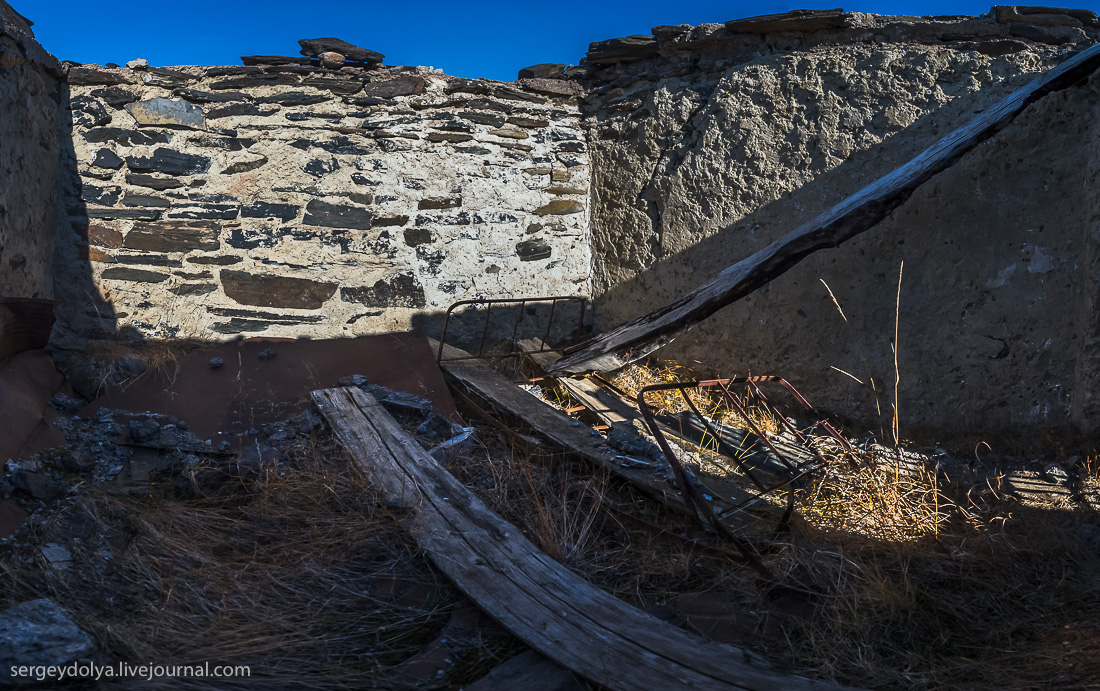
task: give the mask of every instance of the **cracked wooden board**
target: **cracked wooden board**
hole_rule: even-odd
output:
[[[409,507],[403,524],[439,568],[482,609],[528,645],[550,659],[608,689],[627,691],[643,689],[718,691],[738,689],[834,689],[838,687],[785,673],[748,651],[704,640],[644,613],[594,587],[537,549],[518,529],[495,514],[411,439],[371,396],[353,387],[313,391],[313,400],[332,427],[338,439],[381,492],[388,504]]]

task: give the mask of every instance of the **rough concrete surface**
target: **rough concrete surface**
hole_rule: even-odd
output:
[[[877,228],[839,248],[811,257],[768,286],[684,334],[660,354],[724,375],[779,374],[791,380],[818,406],[889,429],[894,387],[893,341],[899,267],[905,261],[899,317],[899,411],[902,428],[989,435],[1008,430],[1067,427],[1071,419],[1086,430],[1097,425],[1095,195],[1088,181],[1096,148],[1096,79],[1033,105],[1009,127],[924,186]],[[739,38],[721,51],[672,52],[596,75],[586,114],[592,148],[597,307],[601,329],[669,302],[896,167],[1065,56],[1068,46],[1020,45],[1010,54],[990,57],[969,42],[881,41],[859,28],[831,36],[820,32],[779,50],[763,37]],[[972,35],[999,29],[989,20],[967,25]],[[908,33],[931,30],[918,22]]]

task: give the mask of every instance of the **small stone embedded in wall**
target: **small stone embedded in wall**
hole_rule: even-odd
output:
[[[240,210],[240,206],[231,204],[193,204],[188,207],[171,211],[168,214],[170,218],[218,220],[231,220],[238,217]]]
[[[331,100],[331,96],[323,94],[310,94],[303,92],[285,92],[257,98],[255,102],[263,104],[278,104],[284,106],[299,106],[316,104]]]
[[[328,160],[320,159],[311,159],[303,168],[304,172],[315,177],[320,177],[338,170],[340,166],[338,161],[333,157]]]
[[[218,223],[210,221],[162,221],[154,223],[137,223],[125,236],[123,247],[139,250],[161,252],[184,252],[196,250],[207,251],[220,249],[219,235],[220,227]]]
[[[417,95],[423,92],[426,83],[422,77],[406,75],[380,82],[365,83],[363,92],[366,96],[389,99],[401,96]]]
[[[241,304],[264,307],[317,310],[331,297],[335,294],[337,284],[292,277],[267,274],[254,274],[233,270],[221,270],[220,275],[223,289],[227,297]]]
[[[96,156],[91,165],[97,167],[108,169],[120,169],[124,163],[123,159],[116,154],[112,150],[105,148],[100,148]]]
[[[129,83],[129,80],[120,74],[94,66],[74,66],[69,68],[68,78],[67,80],[70,85],[77,86],[106,85],[113,85]]]
[[[138,96],[130,90],[120,87],[111,87],[103,89],[92,90],[91,95],[100,99],[110,107],[117,109],[138,99]]]
[[[363,207],[330,203],[315,199],[307,204],[303,224],[308,225],[336,228],[367,230],[372,227],[372,214],[370,210]]]
[[[416,308],[426,306],[426,299],[423,287],[412,273],[402,273],[376,281],[373,286],[353,287],[341,287],[340,292],[342,301],[362,304],[369,307],[395,307]]]
[[[552,201],[545,205],[534,210],[537,215],[565,215],[579,213],[584,211],[584,206],[577,201],[560,199]]]
[[[423,244],[431,243],[433,239],[431,232],[425,228],[406,228],[403,233],[405,244],[410,247],[416,247]]]
[[[516,139],[527,139],[530,135],[526,132],[521,130],[511,129],[496,129],[490,131],[489,134],[500,137]]]
[[[418,204],[418,209],[422,210],[445,209],[456,208],[462,206],[462,197],[439,197],[437,198],[429,198],[420,200]]]
[[[121,187],[115,186],[103,188],[88,183],[84,183],[81,188],[81,199],[89,203],[105,206],[110,206],[116,204],[121,196]]]
[[[176,89],[175,94],[190,102],[199,104],[206,103],[222,103],[236,101],[242,101],[248,98],[247,94],[237,91],[224,91],[220,93],[208,92],[190,89]]]
[[[268,158],[261,155],[251,159],[236,161],[230,164],[223,170],[223,174],[230,175],[234,175],[251,171],[259,168],[268,162]]]
[[[279,107],[271,107],[266,109],[262,109],[254,103],[248,102],[236,102],[223,106],[213,108],[206,113],[206,117],[211,120],[237,116],[255,116],[264,117],[272,115],[278,111]]]
[[[127,193],[122,200],[123,205],[134,207],[152,207],[167,208],[171,206],[169,200],[163,198],[150,195]]]
[[[475,111],[462,111],[457,116],[479,124],[488,125],[494,127],[501,127],[509,120],[503,116],[495,114]]]
[[[167,280],[169,276],[163,273],[146,270],[121,267],[113,267],[105,269],[101,275],[102,279],[146,283],[159,283]]]
[[[373,218],[372,225],[379,227],[390,226],[405,226],[409,221],[409,216],[405,215],[396,215],[398,216],[382,217]]]
[[[151,157],[143,157],[131,156],[126,159],[129,168],[138,172],[158,172],[170,175],[183,175],[203,173],[209,170],[211,163],[210,159],[199,155],[187,154],[161,147],[156,149]]]
[[[184,100],[177,100],[162,98],[155,98],[147,100],[128,103],[125,108],[134,118],[139,125],[148,126],[169,126],[193,128],[201,128],[205,122],[202,109]]]
[[[114,142],[127,146],[142,146],[163,143],[169,143],[171,135],[163,132],[149,131],[141,131],[119,128],[97,128],[85,132],[83,136],[86,141],[95,143]]]
[[[276,218],[286,221],[292,220],[297,217],[301,207],[293,204],[273,203],[259,201],[241,207],[241,216],[249,218]]]
[[[528,128],[544,128],[549,125],[549,121],[544,119],[521,116],[512,116],[507,119],[507,123]]]
[[[183,187],[184,183],[174,178],[160,178],[145,174],[127,174],[126,179],[127,184],[158,190],[162,190],[177,189]]]
[[[549,244],[542,240],[538,239],[519,242],[516,246],[516,253],[521,261],[532,261],[546,259],[552,257],[552,249]]]
[[[98,100],[86,97],[79,97],[71,100],[70,105],[72,109],[74,123],[79,126],[102,126],[111,122],[112,117]]]
[[[430,142],[445,142],[458,143],[472,140],[473,136],[468,134],[445,132],[431,132],[426,139]]]

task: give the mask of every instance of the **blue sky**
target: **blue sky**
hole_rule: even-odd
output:
[[[520,67],[543,62],[575,64],[582,58],[589,42],[636,33],[648,34],[652,25],[713,22],[798,8],[821,9],[839,6],[832,3],[793,4],[777,0],[719,2],[710,0],[607,2],[560,0],[552,2],[400,2],[372,0],[294,0],[181,0],[8,0],[16,10],[35,22],[35,34],[44,47],[62,59],[103,64],[143,57],[155,65],[196,64],[239,64],[240,55],[261,54],[298,55],[298,38],[335,36],[385,54],[387,64],[432,65],[452,75],[512,80]],[[984,14],[990,7],[989,1],[897,0],[889,2],[853,2],[842,5],[846,10],[894,14]],[[1100,2],[1069,5],[1097,10]]]

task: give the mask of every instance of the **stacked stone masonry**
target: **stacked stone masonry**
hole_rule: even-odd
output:
[[[451,78],[423,68],[328,69],[299,65],[117,69],[80,65],[68,70],[72,127],[65,168],[70,171],[59,233],[71,250],[60,266],[65,334],[76,338],[119,331],[146,338],[186,338],[216,341],[240,335],[340,337],[410,328],[418,315],[438,314],[457,299],[528,296],[533,288],[568,294],[589,292],[590,242],[587,233],[589,166],[574,84],[533,79],[511,84]]]

